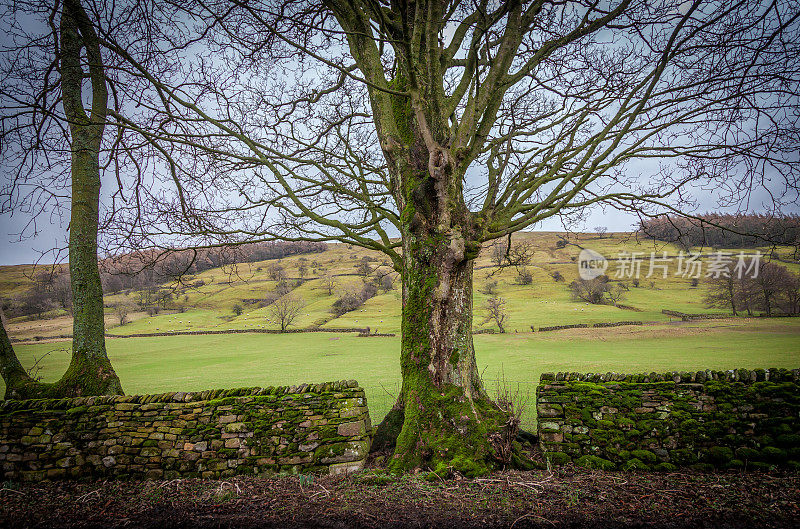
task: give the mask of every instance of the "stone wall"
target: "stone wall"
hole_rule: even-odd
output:
[[[354,380],[313,385],[169,393],[158,395],[90,397],[70,399],[47,399],[0,402],[0,463],[5,480],[35,480],[63,478],[128,477],[162,479],[185,477],[219,478],[239,474],[264,475],[277,472],[342,472],[360,469],[369,451],[372,429],[364,392]]]
[[[700,469],[725,468],[768,468],[775,465],[800,469],[800,370],[742,370],[629,375],[611,374],[544,373],[537,389],[537,411],[540,446],[551,463],[560,464],[572,461],[581,466],[606,469],[646,469],[671,470],[679,466],[690,466]]]

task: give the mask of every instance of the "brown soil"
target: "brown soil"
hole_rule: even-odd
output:
[[[373,528],[388,529],[406,527],[467,528],[487,527],[524,528],[611,528],[634,527],[683,528],[800,527],[800,473],[642,473],[596,472],[563,467],[551,474],[545,471],[496,473],[484,479],[427,482],[419,476],[405,475],[396,477],[370,472],[347,476],[288,476],[265,479],[240,477],[222,481],[209,480],[62,482],[23,485],[6,483],[0,491],[0,527],[125,527],[170,528],[194,527],[337,528]]]

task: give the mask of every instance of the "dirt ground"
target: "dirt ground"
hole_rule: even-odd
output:
[[[0,491],[0,527],[72,527],[221,528],[225,527],[304,528],[500,528],[611,528],[634,527],[680,528],[800,527],[800,473],[648,473],[596,472],[568,467],[550,473],[546,471],[496,473],[478,480],[454,479],[430,482],[413,475],[394,476],[372,471],[346,476],[279,476],[272,478],[237,477],[225,481],[211,480],[60,482],[33,484],[5,483]]]

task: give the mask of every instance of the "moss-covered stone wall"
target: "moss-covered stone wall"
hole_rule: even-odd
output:
[[[628,375],[613,373],[600,374],[544,373],[537,389],[537,411],[540,445],[550,463],[559,464],[574,462],[581,466],[604,469],[643,469],[672,470],[679,466],[688,466],[700,469],[785,466],[800,468],[800,370],[770,369],[740,370]]]
[[[363,390],[353,380],[312,385],[169,393],[158,395],[91,397],[68,399],[48,399],[0,402],[0,463],[4,479],[33,481],[62,478],[126,477],[164,479],[187,477],[219,478],[240,474],[262,475],[278,472],[307,472],[320,471],[336,473],[360,469],[369,451],[372,427]]]

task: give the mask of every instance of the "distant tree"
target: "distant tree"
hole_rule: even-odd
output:
[[[491,296],[486,301],[484,305],[486,316],[483,322],[486,323],[492,321],[497,325],[501,333],[505,333],[505,329],[504,325],[508,319],[508,316],[506,310],[506,301],[504,298],[497,296]]]
[[[787,279],[782,288],[780,299],[781,305],[785,313],[792,314],[796,314],[800,313],[800,274],[791,274],[791,277]]]
[[[267,273],[269,278],[274,281],[282,281],[286,279],[286,273],[284,267],[279,263],[270,263],[267,268]]]
[[[771,315],[776,305],[777,299],[781,293],[785,292],[786,286],[793,281],[794,277],[785,267],[771,262],[761,263],[759,271],[756,277],[745,277],[744,280],[752,283],[759,298],[760,303],[767,315]]]
[[[514,267],[519,275],[531,264],[535,251],[535,247],[531,242],[527,241],[513,240],[510,236],[502,240],[494,240],[490,249],[490,258],[493,264],[499,268]]]
[[[57,275],[54,279],[52,286],[52,291],[53,297],[59,306],[71,314],[72,312],[72,290],[68,272]]]
[[[275,288],[275,293],[279,296],[283,296],[289,293],[292,289],[285,279],[281,279],[277,284]]]
[[[624,283],[617,283],[612,287],[611,287],[606,291],[609,301],[611,301],[614,306],[616,306],[624,299],[625,293],[628,289]]]
[[[380,278],[380,289],[384,291],[384,292],[388,292],[394,289],[394,281],[392,275],[389,273],[383,274]]]
[[[114,312],[119,322],[119,325],[122,326],[126,325],[129,321],[128,317],[133,308],[129,303],[117,303],[114,307]]]
[[[242,315],[244,310],[242,305],[238,303],[237,303],[233,305],[232,310],[232,311],[236,317],[237,315],[237,317]]]
[[[527,267],[521,267],[518,271],[516,279],[517,284],[522,285],[527,285],[532,284],[533,280],[533,275]]]
[[[800,247],[800,216],[793,214],[775,216],[763,214],[733,214],[707,213],[694,218],[688,218],[677,216],[660,216],[643,220],[640,224],[640,231],[646,236],[661,240],[675,243],[684,248],[700,246],[710,246],[724,248],[753,248],[770,244],[789,245],[797,252]]]
[[[564,281],[564,277],[559,271],[555,271],[551,273],[551,277],[552,277],[554,281],[559,282]]]
[[[488,296],[494,296],[497,294],[498,284],[497,280],[487,280],[484,284],[481,292]]]
[[[307,276],[308,269],[306,265],[306,264],[301,262],[298,266],[298,273],[300,277],[301,278],[305,278],[306,274]]]
[[[496,267],[500,267],[504,264],[506,256],[507,248],[507,243],[503,240],[494,240],[490,248],[490,260]]]
[[[360,307],[363,303],[360,294],[357,290],[350,288],[340,293],[338,299],[335,300],[331,307],[331,312],[338,316],[340,316],[346,313],[354,310]]]
[[[610,291],[610,287],[607,276],[600,276],[589,280],[579,279],[570,283],[569,288],[572,294],[573,299],[580,300],[593,304],[601,304],[605,301],[606,293]]]
[[[367,257],[362,257],[362,258],[358,265],[355,266],[357,274],[361,276],[364,280],[374,271]]]
[[[600,238],[604,238],[608,232],[608,228],[604,226],[598,226],[594,228],[594,230]]]
[[[329,272],[326,272],[320,279],[323,288],[327,291],[328,295],[332,295],[334,291],[338,284],[336,277]]]
[[[269,312],[273,320],[277,322],[281,331],[285,331],[294,321],[305,306],[305,302],[302,297],[291,294],[287,294],[277,299],[270,305]]]

